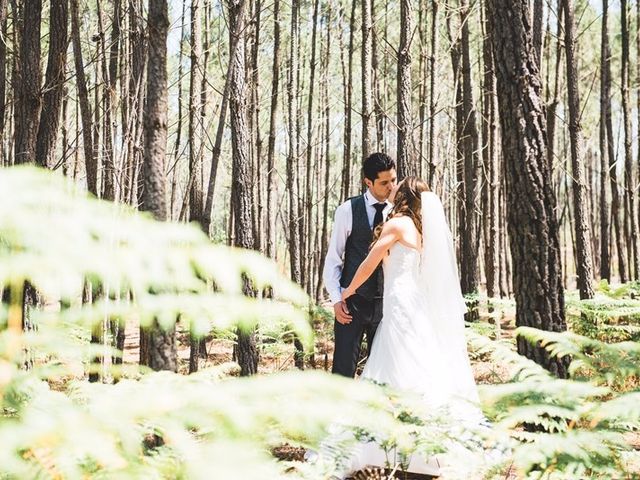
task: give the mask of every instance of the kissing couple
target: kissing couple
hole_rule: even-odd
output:
[[[453,241],[441,201],[421,178],[410,176],[397,182],[395,162],[385,153],[373,153],[365,159],[362,167],[366,192],[349,199],[337,208],[331,239],[324,266],[323,279],[330,296],[335,315],[335,345],[332,372],[347,377],[355,377],[362,341],[365,335],[369,354],[361,377],[402,390],[419,394],[429,408],[447,407],[451,409],[455,418],[464,421],[481,422],[482,415],[478,407],[479,399],[468,356],[464,331],[465,304],[461,291]],[[360,458],[361,465],[352,468],[378,464],[378,459]],[[410,471],[432,473],[429,466],[416,464]]]

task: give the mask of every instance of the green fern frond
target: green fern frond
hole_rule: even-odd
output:
[[[519,327],[515,332],[532,343],[539,343],[543,346],[553,355],[572,357],[571,372],[575,372],[578,368],[589,368],[594,374],[596,379],[600,378],[608,382],[618,382],[625,378],[640,374],[640,344],[633,342],[623,342],[615,344],[610,344],[569,332],[549,332],[527,327]]]
[[[618,475],[623,472],[620,463],[620,453],[628,448],[620,434],[603,431],[570,430],[564,433],[554,434],[535,434],[533,442],[520,444],[514,451],[514,459],[519,468],[527,474],[528,478],[540,478],[555,471],[565,473],[559,478],[571,478],[567,475],[579,475],[573,478],[582,478],[594,473],[602,475]]]
[[[495,341],[490,339],[471,330],[467,329],[466,334],[469,346],[472,352],[487,354],[495,363],[508,367],[511,375],[512,381],[517,380],[521,381],[533,379],[546,379],[550,378],[549,372],[539,365],[531,360],[517,353],[514,349],[512,344],[505,340]]]

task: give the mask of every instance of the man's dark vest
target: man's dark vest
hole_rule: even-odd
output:
[[[361,195],[350,199],[352,214],[352,225],[351,232],[346,242],[344,257],[344,263],[340,282],[341,288],[346,288],[350,283],[360,265],[368,255],[373,236],[372,230],[370,226],[366,209],[364,196]],[[368,299],[382,296],[383,281],[382,272],[382,268],[380,265],[373,274],[357,289],[356,293]]]

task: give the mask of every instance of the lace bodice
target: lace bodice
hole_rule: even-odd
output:
[[[405,295],[416,288],[420,284],[419,280],[420,276],[420,261],[421,255],[419,251],[414,248],[405,245],[397,241],[390,249],[383,262],[384,276],[384,295],[386,299],[390,295],[394,296],[400,294]]]

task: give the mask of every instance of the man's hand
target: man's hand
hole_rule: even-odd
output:
[[[346,303],[341,301],[333,305],[335,317],[338,322],[343,325],[348,324],[352,321],[352,317],[348,310]]]

